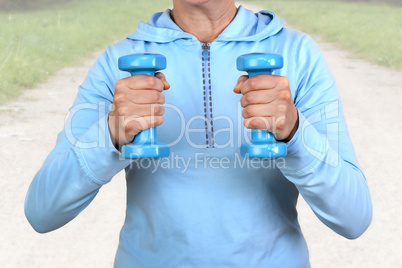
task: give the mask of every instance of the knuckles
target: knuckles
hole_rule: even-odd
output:
[[[127,98],[126,94],[121,92],[117,93],[115,93],[114,98],[114,104],[119,107],[120,106],[121,106],[126,102]]]
[[[268,119],[269,118],[250,118],[243,121],[244,126],[250,129],[254,129],[267,130],[269,129],[270,123]]]
[[[251,107],[253,106],[247,106],[247,107],[243,109],[242,113],[243,117],[244,118],[246,119],[254,116],[254,108]]]
[[[282,131],[284,130],[286,125],[284,120],[281,120],[277,122],[276,125],[276,127],[275,125],[277,131]]]
[[[115,84],[115,93],[121,91],[126,88],[126,81],[125,79],[122,79],[118,80]]]
[[[277,113],[281,114],[285,114],[287,112],[288,106],[285,104],[279,104],[277,107]]]
[[[289,81],[286,77],[282,76],[268,75],[258,75],[250,78],[249,78],[247,82],[249,87],[252,89],[258,89],[262,88],[262,85],[268,86],[270,88],[278,88],[282,89],[289,88]]]
[[[144,86],[149,89],[156,89],[158,85],[157,82],[157,78],[156,78],[152,76],[147,76],[149,75],[142,77],[140,78],[143,79]]]
[[[159,101],[160,104],[164,104],[165,102],[165,95],[161,93],[158,94],[160,98]]]
[[[132,120],[128,122],[127,122],[124,128],[126,135],[131,136],[133,136],[137,134],[141,131],[147,128],[145,123],[137,120]]]
[[[158,126],[162,124],[164,120],[165,119],[161,116],[158,116],[154,118],[155,122],[154,121],[154,126]]]
[[[156,115],[163,115],[165,110],[163,105],[153,105],[154,113]]]
[[[129,133],[133,131],[134,129],[135,131],[135,127],[136,127],[134,122],[132,121],[127,122],[124,126],[124,129],[125,133]]]
[[[242,98],[243,100],[242,104],[242,107],[244,107],[255,102],[256,101],[254,95],[256,95],[252,92],[250,92],[246,93]]]
[[[129,116],[129,111],[128,107],[124,106],[120,106],[122,107],[118,107],[117,110],[117,114],[120,116],[126,117]]]
[[[242,123],[244,123],[244,126],[250,129],[258,129],[258,125],[257,120],[246,120]]]
[[[245,119],[258,116],[263,116],[260,114],[262,110],[263,112],[263,108],[262,105],[264,104],[257,104],[253,105],[249,105],[244,108],[242,112],[242,114]]]
[[[152,90],[148,92],[147,91],[149,100],[152,103],[157,103],[159,101],[160,97],[160,95],[164,95],[159,92],[155,90]]]
[[[162,91],[164,86],[161,80],[153,76],[147,75],[137,75],[118,80],[115,84],[115,93],[121,91],[123,91],[129,89],[135,90],[146,89],[154,89],[160,91]]]
[[[252,77],[248,79],[248,83],[250,88],[253,89],[257,88],[260,84],[261,83],[259,78],[260,78],[259,76],[256,76]]]
[[[287,102],[291,100],[292,98],[290,91],[286,88],[286,89],[281,90],[278,97],[280,101],[281,100]]]
[[[287,78],[283,76],[277,76],[275,77],[277,82],[276,81],[276,86],[282,89],[289,89],[289,82]]]

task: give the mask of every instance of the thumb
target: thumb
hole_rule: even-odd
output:
[[[168,83],[164,74],[160,72],[158,73],[157,74],[156,72],[155,77],[159,78],[163,83],[164,85],[164,90],[168,90],[170,88],[170,84]]]
[[[233,90],[235,93],[239,94],[241,93],[241,89],[242,83],[248,79],[248,76],[244,75],[242,76],[240,76],[238,80],[236,85]]]

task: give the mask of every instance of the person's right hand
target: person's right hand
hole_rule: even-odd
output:
[[[137,75],[116,81],[112,110],[109,114],[108,119],[109,129],[112,141],[115,147],[120,150],[122,146],[132,142],[134,138],[140,131],[156,126],[161,125],[163,122],[165,96],[161,93],[171,87],[162,73],[157,73],[155,77],[147,75]]]

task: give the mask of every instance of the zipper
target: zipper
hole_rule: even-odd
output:
[[[214,135],[213,125],[212,102],[211,82],[210,69],[210,43],[202,43],[202,61],[203,83],[204,105],[205,126],[206,134],[206,144],[207,148],[214,148]]]

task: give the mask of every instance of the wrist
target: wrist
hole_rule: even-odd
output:
[[[110,136],[111,141],[114,147],[119,151],[120,151],[121,147],[120,149],[119,143],[115,137],[115,128],[113,128],[113,124],[114,125],[112,121],[114,121],[114,117],[112,120],[109,112],[109,114],[107,118],[108,128]]]

